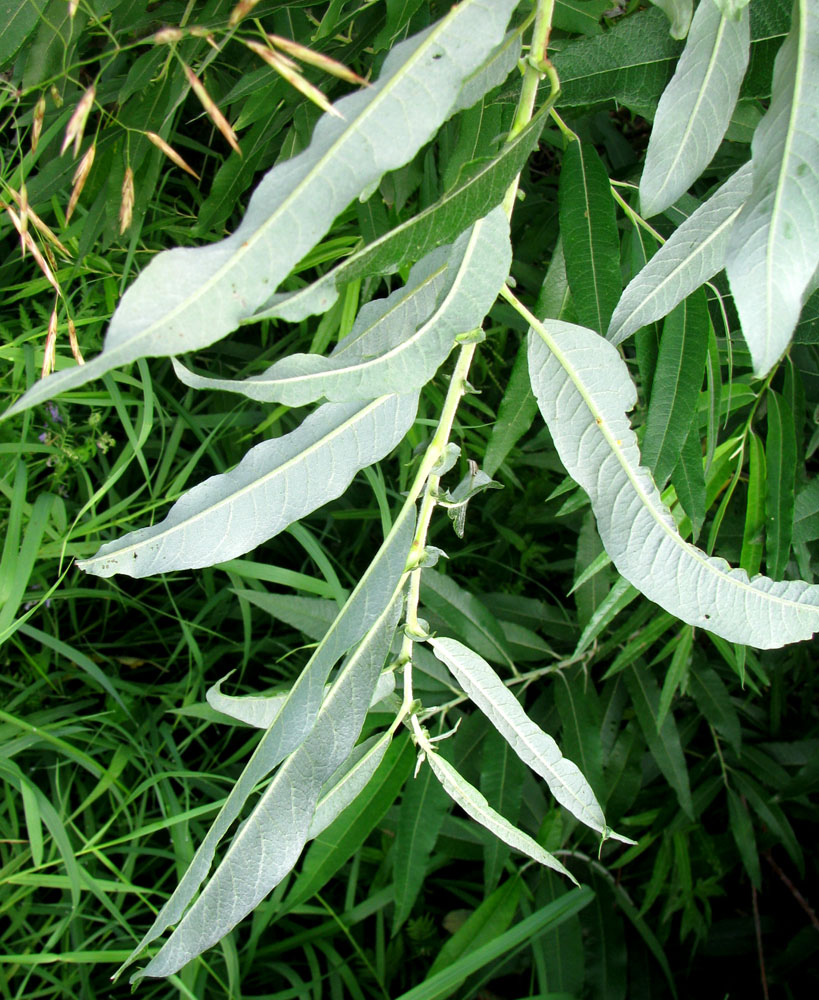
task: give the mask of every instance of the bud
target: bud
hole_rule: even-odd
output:
[[[259,0],[239,0],[230,15],[228,23],[229,27],[233,27],[240,22],[243,18],[247,16],[259,2]]]
[[[156,44],[169,44],[178,42],[183,38],[185,33],[180,28],[174,27],[166,27],[156,32],[152,37],[152,41]]]

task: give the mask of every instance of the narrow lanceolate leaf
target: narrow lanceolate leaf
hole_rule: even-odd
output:
[[[399,929],[409,916],[426,877],[428,865],[443,822],[451,807],[451,801],[430,769],[423,768],[405,787],[397,820],[393,873],[395,908],[393,918],[393,934]]]
[[[392,738],[390,733],[371,737],[357,746],[348,759],[323,786],[307,836],[308,840],[317,838],[361,793],[374,775],[390,746]]]
[[[206,695],[207,703],[215,710],[246,725],[266,730],[272,725],[288,698],[288,692],[265,696],[254,695],[232,696],[224,694],[221,690],[221,685],[228,677],[218,681],[207,690]],[[370,708],[395,690],[395,678],[393,672],[388,671],[380,676],[374,690]]]
[[[784,397],[770,389],[767,395],[768,404],[766,449],[767,465],[766,518],[766,568],[773,578],[779,579],[783,576],[790,554],[794,517],[794,499],[796,483],[797,448],[794,415]]]
[[[733,225],[751,191],[752,171],[750,162],[738,170],[680,226],[627,286],[614,312],[606,336],[613,344],[619,344],[637,330],[666,315],[685,298],[724,267],[726,253]]]
[[[285,703],[260,741],[250,760],[237,780],[177,887],[160,910],[154,922],[117,973],[131,964],[144,948],[159,937],[168,927],[178,922],[209,872],[218,845],[240,814],[245,803],[257,785],[289,754],[298,748],[311,730],[324,697],[324,687],[331,669],[346,650],[361,639],[377,622],[387,607],[404,573],[415,526],[415,508],[408,504],[395,521],[389,535],[333,623],[327,631],[291,690]]]
[[[393,273],[405,264],[417,260],[438,246],[451,242],[471,224],[488,213],[500,203],[509,185],[519,172],[538,141],[548,115],[548,109],[544,109],[513,139],[502,146],[495,157],[477,164],[464,181],[444,194],[437,202],[349,256],[320,279],[298,291],[275,296],[252,316],[248,317],[247,323],[267,318],[279,318],[293,322],[324,312],[334,304],[342,287],[349,282],[368,275]]]
[[[397,594],[342,667],[318,713],[315,724],[304,742],[286,759],[235,837],[207,885],[157,954],[131,981],[147,976],[168,976],[220,939],[262,900],[294,866],[306,842],[322,787],[350,755],[361,730],[374,687],[390,647],[403,603]]]
[[[426,752],[426,758],[436,777],[452,800],[466,812],[469,816],[511,847],[543,865],[563,874],[576,884],[576,879],[555,857],[541,847],[534,839],[511,824],[502,816],[490,807],[485,797],[459,774],[451,764],[439,755],[427,744],[431,752]]]
[[[538,322],[530,313],[530,375],[537,400],[565,468],[589,495],[603,544],[622,576],[663,608],[689,624],[705,628],[729,640],[768,649],[809,638],[819,629],[819,587],[799,581],[781,583],[760,576],[750,580],[744,571],[732,568],[724,560],[711,557],[683,540],[648,471],[642,467],[638,444],[625,414],[636,404],[636,392],[626,366],[615,348],[592,331],[557,321]]]
[[[753,190],[734,226],[727,257],[726,268],[744,336],[750,350],[756,375],[762,377],[771,369],[789,343],[819,260],[819,63],[819,7],[811,0],[796,0],[791,29],[776,57],[770,106],[755,132],[752,144]]]
[[[608,176],[600,158],[591,144],[570,143],[565,155],[559,183],[559,220],[567,273],[577,316],[580,322],[604,334],[621,292],[620,273],[619,238]]]
[[[529,719],[521,705],[485,660],[453,638],[430,639],[434,654],[445,664],[468,696],[487,717],[524,763],[546,780],[555,798],[578,819],[604,836],[614,835],[606,828],[605,818],[592,789],[576,765],[564,757],[554,740]]]
[[[706,299],[703,291],[697,291],[675,308],[665,320],[653,382],[642,448],[642,459],[653,472],[655,481],[663,488],[676,464],[696,414],[699,395],[703,382],[707,355],[710,323]]]
[[[502,41],[508,20],[520,0],[463,0],[432,28],[396,46],[387,58],[380,78],[373,86],[343,98],[318,121],[310,146],[298,156],[276,165],[257,186],[239,229],[224,241],[197,248],[176,248],[156,256],[124,296],[109,326],[102,354],[84,367],[67,370],[46,383],[36,385],[15,406],[14,413],[142,356],[167,356],[202,348],[225,336],[267,301],[297,262],[323,237],[342,208],[384,175],[408,162],[449,116],[464,82]]]
[[[684,39],[689,30],[692,19],[693,0],[649,0],[653,4],[663,10],[671,23],[670,34],[676,39]]]
[[[749,14],[745,9],[736,20],[721,13],[714,2],[700,3],[694,17],[684,50],[671,81],[665,90],[658,106],[640,184],[640,202],[643,216],[649,217],[661,212],[686,192],[712,159],[728,127],[748,61],[750,48]]]
[[[296,353],[279,360],[263,374],[241,381],[208,378],[195,374],[176,362],[175,370],[185,385],[239,392],[259,401],[278,401],[290,406],[304,405],[322,397],[333,401],[372,398],[387,392],[407,392],[423,386],[433,376],[455,344],[455,338],[481,325],[512,265],[508,219],[500,207],[466,231],[451,247],[442,247],[429,254],[413,268],[406,285],[384,298],[367,303],[360,311],[352,330],[328,357]]]
[[[87,571],[105,577],[118,573],[138,577],[185,568],[207,566],[241,555],[345,491],[355,473],[383,457],[399,443],[413,422],[417,405],[417,395],[385,396],[364,403],[324,404],[291,433],[253,447],[233,471],[207,479],[181,498],[162,522],[130,533],[101,547],[95,556],[78,564]]]

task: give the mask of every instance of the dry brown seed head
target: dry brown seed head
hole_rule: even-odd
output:
[[[198,174],[190,167],[178,152],[156,133],[148,130],[145,134],[152,143],[156,146],[175,164],[198,180],[200,179]]]
[[[225,139],[240,156],[241,150],[235,132],[210,96],[202,83],[190,67],[183,63],[188,82],[209,116]]]
[[[134,204],[134,177],[132,168],[129,165],[126,169],[122,187],[119,217],[120,225],[120,234],[124,234],[131,224]]]
[[[229,27],[233,27],[241,21],[258,4],[259,0],[239,0],[229,16]]]
[[[55,366],[56,354],[57,316],[56,303],[50,317],[41,372],[41,377],[44,378],[48,375],[53,372]]]
[[[85,363],[78,342],[75,325],[72,319],[69,317],[67,321],[69,336],[69,343],[72,353],[77,363],[81,365]]]
[[[152,39],[155,44],[171,44],[179,41],[184,37],[185,32],[179,28],[175,27],[166,27],[158,31],[153,35]]]
[[[41,96],[36,103],[33,114],[33,120],[31,140],[31,153],[36,152],[42,130],[46,106],[45,97]]]
[[[80,162],[74,174],[72,181],[73,185],[66,213],[66,223],[69,221],[75,209],[84,186],[89,175],[94,161],[96,147],[93,143],[86,152]]]
[[[340,62],[289,39],[273,34],[267,35],[273,45],[299,60],[319,68],[332,75],[352,83],[369,86],[369,82]]]
[[[96,87],[92,85],[85,92],[80,99],[67,125],[61,151],[61,156],[73,141],[74,147],[74,158],[78,155],[83,136],[86,123],[95,99]]]

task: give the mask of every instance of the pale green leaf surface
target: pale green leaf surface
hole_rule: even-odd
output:
[[[263,729],[269,729],[289,697],[287,692],[271,695],[248,695],[234,696],[223,694],[221,686],[231,674],[227,674],[206,691],[206,701],[214,710],[252,727]],[[394,672],[387,671],[380,676],[373,692],[370,708],[395,690]]]
[[[494,49],[484,62],[463,81],[450,113],[452,115],[472,107],[486,94],[502,84],[516,68],[521,54],[521,35],[520,30],[509,32],[502,42]]]
[[[470,817],[514,849],[524,854],[543,865],[563,874],[576,884],[576,879],[562,864],[528,835],[515,827],[489,806],[484,796],[458,773],[444,758],[433,752],[426,755],[427,762],[447,793]]]
[[[322,639],[338,613],[338,605],[333,599],[305,597],[292,595],[245,589],[232,591],[239,597],[247,600],[275,618],[302,632],[311,639],[318,640]]]
[[[332,401],[373,398],[388,392],[405,393],[422,386],[433,376],[455,344],[455,338],[481,325],[512,265],[508,219],[500,207],[472,226],[450,247],[437,248],[414,266],[406,284],[387,297],[368,302],[360,311],[352,330],[326,358],[316,354],[291,354],[278,361],[264,373],[242,381],[198,376],[175,361],[176,374],[188,386],[237,392],[259,401],[278,401],[295,408],[323,397]]]
[[[752,144],[753,189],[733,227],[726,262],[726,269],[746,342],[750,350],[756,376],[766,375],[789,344],[819,260],[819,92],[819,6],[812,0],[796,0],[791,30],[776,57],[770,106],[756,130]]]
[[[248,551],[323,504],[341,495],[359,470],[382,458],[400,442],[414,420],[418,395],[386,396],[364,403],[327,403],[309,416],[293,432],[252,447],[233,471],[207,479],[179,499],[161,523],[134,531],[102,546],[95,556],[78,564],[83,570],[106,577],[118,572],[137,577],[179,569],[212,565]]]
[[[819,587],[797,581],[780,583],[761,576],[750,580],[744,571],[731,568],[724,560],[711,557],[683,540],[648,471],[642,467],[638,443],[625,414],[636,404],[636,392],[625,364],[614,347],[590,330],[557,321],[538,322],[530,313],[530,375],[536,397],[565,468],[589,495],[603,542],[619,572],[649,598],[687,623],[704,628],[730,640],[769,649],[811,637],[819,627]]]
[[[675,202],[697,179],[716,153],[730,121],[749,56],[750,37],[749,16],[746,9],[736,21],[722,14],[713,2],[699,4],[683,51],[673,77],[659,102],[640,183],[640,204],[644,217],[651,217]]]
[[[453,638],[430,639],[434,654],[446,665],[467,695],[487,717],[521,759],[525,763],[546,781],[556,800],[578,819],[604,836],[610,835],[603,813],[590,786],[576,765],[563,756],[555,741],[529,718],[520,704],[489,665],[478,655]]]
[[[619,344],[637,330],[666,315],[681,301],[722,269],[733,224],[751,190],[752,178],[751,165],[747,164],[737,171],[680,226],[626,287],[615,309],[606,336],[613,344]]]
[[[675,39],[685,39],[692,21],[693,0],[649,0],[654,5],[664,11],[671,24],[670,33]]]
[[[395,47],[387,57],[379,80],[372,86],[343,98],[317,122],[310,146],[300,154],[275,166],[256,188],[241,224],[229,238],[207,246],[167,250],[154,258],[124,295],[107,330],[103,352],[89,364],[68,369],[35,384],[8,412],[17,412],[140,357],[173,355],[207,346],[228,334],[268,300],[282,280],[327,231],[338,214],[348,203],[390,171],[407,163],[447,119],[464,82],[502,41],[510,15],[520,0],[464,0],[434,26]]]
[[[324,785],[307,836],[308,840],[315,839],[352,803],[364,789],[378,768],[390,745],[392,738],[390,733],[376,735],[355,747],[350,757]],[[382,674],[378,683],[386,674]]]
[[[448,191],[435,203],[352,254],[318,280],[295,292],[277,295],[247,319],[248,323],[267,318],[279,318],[293,322],[324,312],[336,302],[341,288],[347,283],[367,275],[392,273],[404,264],[419,259],[438,246],[451,242],[476,220],[488,214],[502,199],[509,185],[519,172],[540,137],[547,113],[544,109],[513,139],[501,147],[496,156],[478,163],[458,186]]]
[[[749,4],[751,0],[713,0],[718,8],[729,17],[738,17],[741,13]]]
[[[246,821],[240,827],[213,876],[157,954],[131,981],[147,976],[168,976],[219,940],[263,899],[295,865],[307,838],[323,785],[350,755],[361,730],[374,687],[391,644],[402,606],[400,582],[389,604],[342,667],[316,717],[315,724],[299,747],[283,762]]]
[[[300,745],[312,728],[324,696],[324,687],[330,671],[341,655],[363,636],[379,619],[404,572],[415,526],[415,508],[409,505],[396,520],[389,535],[315,651],[294,685],[273,726],[265,733],[245,768],[237,780],[180,882],[120,971],[132,962],[144,948],[180,919],[210,869],[218,844],[238,817],[246,801],[258,783],[289,754]]]

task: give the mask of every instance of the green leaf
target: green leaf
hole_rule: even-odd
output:
[[[299,906],[318,892],[362,845],[390,808],[410,775],[416,757],[409,736],[401,735],[394,740],[376,772],[359,796],[316,838],[306,853],[299,875],[285,899],[285,908],[292,909]]]
[[[206,700],[211,709],[254,728],[267,729],[272,725],[288,698],[287,692],[270,695],[248,695],[232,696],[224,694],[221,690],[221,685],[231,674],[227,674],[206,691]],[[386,671],[379,677],[371,699],[371,708],[393,692],[395,688],[394,672]]]
[[[522,887],[520,877],[514,877],[509,879],[484,899],[476,909],[456,932],[441,948],[427,974],[427,978],[431,978],[450,966],[463,956],[496,939],[508,929],[513,920],[518,907]]]
[[[447,968],[400,996],[395,1000],[443,1000],[457,990],[467,976],[501,957],[515,954],[521,947],[529,947],[544,933],[570,918],[591,902],[595,895],[589,888],[579,888],[567,892],[563,896],[520,921],[499,937],[462,957]]]
[[[749,453],[749,467],[746,506],[740,564],[751,578],[759,572],[762,558],[765,527],[765,496],[767,480],[765,449],[759,437],[751,430],[748,437]]]
[[[295,431],[252,447],[233,471],[207,479],[182,497],[161,523],[137,530],[106,544],[91,558],[78,564],[86,571],[105,577],[120,572],[137,578],[171,570],[212,565],[249,551],[321,505],[341,495],[359,470],[382,458],[400,442],[414,420],[418,397],[390,395],[364,403],[327,403],[309,416]]]
[[[738,715],[726,687],[716,671],[703,662],[695,660],[690,675],[690,692],[703,715],[719,734],[729,742],[736,753],[740,755],[741,743],[741,726]]]
[[[322,787],[350,755],[358,738],[379,673],[390,648],[403,602],[395,596],[340,670],[316,717],[315,724],[301,745],[284,761],[251,813],[238,830],[216,871],[160,950],[132,981],[148,976],[168,976],[222,938],[274,888],[294,866],[307,839]]]
[[[767,571],[775,579],[782,579],[789,559],[794,521],[794,500],[796,480],[797,447],[794,416],[783,396],[769,389],[767,395],[767,422],[766,453],[767,461],[766,524],[765,538]]]
[[[561,744],[577,763],[595,794],[602,798],[607,791],[603,778],[603,750],[601,740],[602,723],[598,699],[594,687],[590,684],[581,669],[573,668],[561,673],[555,680],[552,690],[561,725]]]
[[[692,654],[694,631],[690,626],[681,631],[676,642],[672,656],[667,669],[660,697],[657,715],[657,727],[659,732],[670,710],[674,696],[680,687],[685,691]]]
[[[623,104],[634,112],[651,119],[659,99],[671,75],[682,46],[669,35],[667,20],[660,11],[650,9],[637,12],[623,19],[603,35],[571,41],[551,56],[561,82],[558,107],[579,107],[612,100]]]
[[[278,401],[295,408],[323,397],[331,401],[372,398],[390,392],[405,393],[428,383],[454,346],[457,337],[479,327],[492,305],[512,263],[508,219],[500,206],[465,232],[452,247],[442,247],[429,254],[413,268],[406,284],[387,297],[368,302],[359,312],[352,330],[326,358],[315,354],[289,354],[262,373],[243,381],[202,377],[175,362],[177,376],[188,386],[236,392],[260,401]]]
[[[663,11],[671,23],[670,34],[676,39],[684,39],[688,33],[692,18],[693,0],[650,0],[650,2]]]
[[[683,51],[672,79],[659,102],[640,183],[640,203],[644,217],[651,217],[675,202],[697,179],[716,153],[730,121],[749,56],[750,36],[749,17],[746,9],[736,21],[727,17],[712,3],[699,3]]]
[[[425,879],[427,866],[444,820],[451,807],[451,801],[430,769],[425,768],[405,786],[397,821],[393,871],[395,899],[395,907],[393,919],[393,936],[409,916]]]
[[[341,288],[347,283],[368,275],[392,273],[406,263],[417,260],[438,246],[451,242],[470,225],[487,214],[500,203],[509,185],[519,172],[540,137],[549,110],[543,108],[514,139],[503,145],[495,157],[478,162],[458,186],[446,192],[437,202],[352,254],[321,278],[296,292],[276,296],[245,321],[251,323],[266,318],[280,318],[294,322],[325,311],[336,302]]]
[[[489,729],[482,743],[480,789],[490,806],[514,824],[518,824],[522,800],[522,794],[526,769],[505,740],[495,730]],[[503,842],[494,838],[484,845],[484,885],[486,893],[492,892],[498,883],[509,855],[509,849]]]
[[[392,742],[392,737],[389,732],[380,736],[376,734],[355,747],[347,761],[342,764],[334,775],[323,786],[307,835],[308,840],[315,839],[336,820],[338,816],[354,803],[366,787],[380,766]],[[385,676],[393,676],[382,674],[379,681]]]
[[[170,926],[178,922],[208,873],[219,843],[240,814],[244,804],[255,788],[285,757],[299,747],[312,729],[324,696],[324,686],[330,671],[342,654],[365,635],[381,617],[404,573],[415,525],[415,507],[409,504],[396,520],[390,533],[317,648],[289,693],[288,699],[259,743],[197,850],[183,877],[117,975]]]
[[[796,0],[791,30],[775,59],[771,105],[756,130],[752,144],[753,190],[734,225],[725,265],[745,339],[750,350],[756,375],[761,378],[769,372],[789,343],[819,261],[819,138],[815,124],[819,109],[819,8],[810,0]]]
[[[642,327],[666,315],[684,299],[723,268],[732,226],[751,190],[752,177],[750,163],[738,170],[682,224],[628,285],[616,307],[606,335],[612,343],[618,344]]]
[[[794,544],[802,544],[819,538],[819,478],[814,477],[803,486],[796,495],[794,509],[793,532],[792,540]]]
[[[730,787],[727,791],[730,827],[744,866],[754,886],[757,890],[761,888],[761,874],[758,850],[754,833],[752,821],[746,805],[742,801],[740,796]]]
[[[483,471],[492,478],[519,440],[529,430],[537,412],[537,405],[529,384],[525,345],[521,345],[519,349],[500,404],[497,417],[493,424],[483,462]]]
[[[465,0],[429,30],[393,48],[376,84],[341,99],[317,124],[310,146],[298,156],[275,165],[255,190],[242,223],[228,239],[198,248],[176,248],[156,256],[124,295],[107,331],[103,352],[92,361],[38,382],[9,412],[17,412],[140,357],[173,355],[208,346],[232,331],[264,304],[300,259],[323,237],[343,207],[387,173],[410,161],[449,116],[464,81],[498,45],[518,0],[497,0],[488,6],[480,0]]]
[[[494,662],[512,664],[503,631],[495,618],[477,597],[459,586],[453,579],[429,568],[421,576],[421,597],[424,607],[437,616],[443,626],[458,633],[463,640],[476,648],[482,656]]]
[[[677,462],[696,415],[699,395],[703,383],[708,347],[710,321],[704,292],[698,291],[687,298],[669,314],[664,323],[651,393],[642,448],[642,460],[652,469],[655,482],[663,488]]]
[[[490,807],[484,796],[458,773],[449,762],[435,753],[431,745],[427,743],[426,747],[419,741],[419,745],[425,752],[428,764],[448,795],[468,815],[495,836],[511,847],[543,865],[561,873],[577,884],[576,880],[562,864],[527,834],[511,824],[502,816]]]
[[[563,757],[555,741],[529,718],[517,700],[491,668],[481,657],[454,639],[443,638],[429,640],[435,654],[448,668],[464,691],[509,744],[522,761],[545,780],[556,800],[578,819],[602,835],[622,839],[608,830],[603,813],[589,784],[575,764]]]
[[[602,541],[619,572],[648,597],[685,622],[708,629],[730,640],[769,649],[809,638],[819,627],[819,587],[799,581],[778,583],[761,576],[751,581],[743,570],[732,569],[725,561],[710,556],[683,540],[648,471],[641,466],[638,443],[625,415],[636,403],[636,393],[626,367],[615,348],[592,331],[551,319],[542,324],[527,310],[526,317],[534,330],[530,335],[530,375],[538,403],[565,468],[589,495]]]
[[[698,428],[698,423],[695,419],[683,444],[676,464],[671,474],[671,481],[676,491],[678,500],[689,519],[692,527],[692,541],[696,541],[705,519],[706,511],[706,485],[704,473],[702,448]]]
[[[37,25],[46,5],[46,0],[42,0],[38,3],[33,0],[4,0],[0,5],[0,22],[4,26],[0,36],[0,66],[8,67],[11,60]]]
[[[580,322],[603,333],[607,327],[621,292],[620,273],[619,239],[609,179],[604,166],[593,146],[576,141],[570,143],[565,155],[559,182],[559,214],[561,235],[568,279],[577,316]]]
[[[654,761],[676,793],[681,808],[690,819],[694,820],[694,810],[687,769],[679,736],[673,716],[669,713],[658,727],[660,692],[653,677],[645,667],[633,665],[623,673],[640,726]]]

